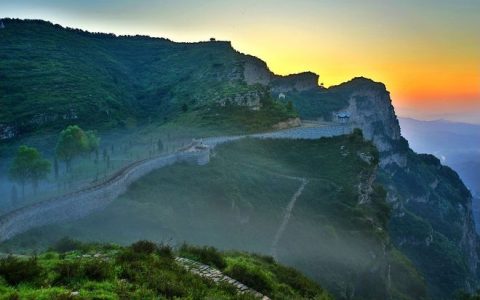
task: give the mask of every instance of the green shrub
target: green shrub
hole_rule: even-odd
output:
[[[229,276],[237,280],[251,288],[259,292],[267,295],[271,293],[272,289],[270,282],[266,276],[258,270],[254,269],[248,268],[240,264],[235,264],[226,272]]]
[[[302,296],[307,298],[311,298],[323,291],[319,287],[310,280],[294,269],[287,267],[277,266],[276,271],[277,269],[277,279],[281,282],[286,284],[292,287],[293,289],[298,291]]]
[[[83,267],[83,272],[86,278],[90,280],[97,281],[103,281],[109,279],[113,277],[113,269],[112,265],[108,262],[104,260],[98,259],[94,259],[85,263]]]
[[[264,262],[268,264],[274,264],[276,263],[275,260],[272,256],[260,254],[252,254],[252,256],[259,259]]]
[[[191,246],[183,243],[179,251],[181,256],[189,258],[217,268],[222,270],[226,267],[226,263],[223,257],[219,251],[213,247],[199,247]]]
[[[160,257],[169,258],[173,259],[175,255],[171,247],[170,246],[161,244],[162,245],[157,246],[156,254],[160,256]]]
[[[179,297],[184,297],[187,291],[187,287],[183,285],[181,281],[176,278],[173,274],[160,271],[157,271],[150,275],[148,279],[148,287],[154,290],[158,293],[165,296],[166,298],[171,299]]]
[[[54,278],[54,283],[58,285],[69,284],[76,280],[82,279],[83,274],[81,265],[79,261],[70,261],[64,260],[57,264],[54,268],[56,275],[55,280]]]
[[[27,260],[23,260],[13,256],[9,256],[0,260],[0,275],[5,279],[8,284],[12,285],[16,285],[20,283],[29,282],[38,282],[41,277],[43,273],[43,268],[39,265],[36,257],[31,258]]]
[[[150,254],[154,253],[157,249],[157,245],[154,243],[149,241],[143,240],[141,240],[131,245],[130,248],[131,248],[133,252],[141,254]]]
[[[130,261],[132,262],[125,263],[121,265],[119,276],[122,279],[124,279],[130,282],[135,282],[142,281],[141,278],[143,274],[145,269],[145,265],[140,261]]]

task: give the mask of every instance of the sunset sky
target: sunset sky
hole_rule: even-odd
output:
[[[295,73],[309,70],[320,74],[320,81],[327,86],[334,85],[358,76],[365,76],[385,83],[390,91],[397,111],[400,115],[426,119],[442,117],[480,123],[480,0],[404,0],[400,1],[388,0],[247,0],[239,1],[217,0],[110,0],[85,0],[81,1],[55,0],[0,0],[0,17],[35,18],[49,20],[62,25],[96,31],[124,34],[143,34],[169,38],[176,41],[192,41],[205,40],[211,37],[232,41],[234,47],[240,51],[260,57],[267,62],[272,71],[279,74]]]

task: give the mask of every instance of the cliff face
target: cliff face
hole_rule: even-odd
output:
[[[372,140],[380,153],[380,167],[377,172],[379,181],[387,188],[389,201],[393,209],[389,229],[393,244],[405,253],[424,275],[428,285],[429,296],[436,299],[450,299],[453,292],[459,289],[474,290],[478,287],[479,240],[475,230],[472,212],[472,196],[454,171],[440,163],[437,159],[429,155],[419,155],[410,150],[407,141],[401,136],[400,127],[389,94],[384,85],[364,78],[356,78],[350,81],[328,89],[321,93],[302,94],[301,92],[287,94],[287,98],[293,98],[295,106],[311,108],[313,102],[328,103],[327,100],[332,99],[345,104],[339,109],[330,110],[330,121],[347,122],[354,127],[361,128],[366,138]],[[321,117],[323,112],[320,108],[317,112],[317,117]],[[339,116],[346,117],[341,121]]]
[[[453,170],[440,164],[440,161],[431,155],[417,154],[408,149],[403,154],[406,158],[406,164],[403,168],[395,164],[389,164],[383,167],[380,173],[381,181],[389,187],[388,198],[395,210],[390,223],[391,236],[395,245],[405,253],[423,273],[427,281],[430,297],[437,299],[451,299],[453,291],[460,289],[474,291],[478,288],[479,242],[472,216],[472,198],[470,193]]]
[[[270,86],[273,92],[277,94],[293,91],[298,92],[321,88],[319,85],[319,75],[312,72],[305,72],[296,74],[292,74],[284,76],[277,75],[272,73],[265,62],[255,57],[249,56],[245,56],[243,79],[249,85],[262,84],[260,85]]]
[[[419,155],[410,150],[407,142],[401,135],[400,128],[389,93],[384,84],[364,78],[356,78],[348,82],[326,89],[318,86],[318,75],[306,73],[283,77],[272,74],[263,62],[246,63],[244,76],[247,83],[269,86],[273,95],[285,93],[285,101],[293,101],[302,118],[313,119],[321,118],[328,121],[345,122],[338,116],[346,116],[346,122],[357,128],[362,129],[364,136],[375,144],[380,153],[379,168],[377,172],[378,179],[387,189],[387,198],[393,209],[389,225],[389,232],[393,245],[406,254],[425,277],[428,287],[429,297],[436,299],[450,299],[457,289],[474,290],[478,287],[479,240],[475,230],[472,214],[472,197],[454,171],[442,165],[432,156]]]

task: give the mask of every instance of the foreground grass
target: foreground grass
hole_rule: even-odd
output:
[[[239,294],[233,286],[225,283],[216,283],[187,271],[174,260],[176,255],[184,256],[215,267],[223,271],[230,276],[275,299],[332,299],[322,288],[293,269],[281,266],[269,257],[237,252],[222,253],[211,247],[200,248],[184,245],[177,251],[169,247],[145,241],[140,241],[128,247],[122,247],[113,245],[83,244],[67,239],[62,239],[50,250],[34,257],[24,257],[8,256],[0,259],[0,299],[256,299],[252,294]]]

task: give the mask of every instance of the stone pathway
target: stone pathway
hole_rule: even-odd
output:
[[[175,260],[189,271],[200,276],[204,278],[210,279],[216,283],[224,282],[229,284],[235,287],[239,293],[248,293],[252,294],[259,299],[266,300],[270,300],[270,298],[250,288],[238,281],[224,274],[220,271],[207,265],[185,258],[180,257],[176,257]]]

